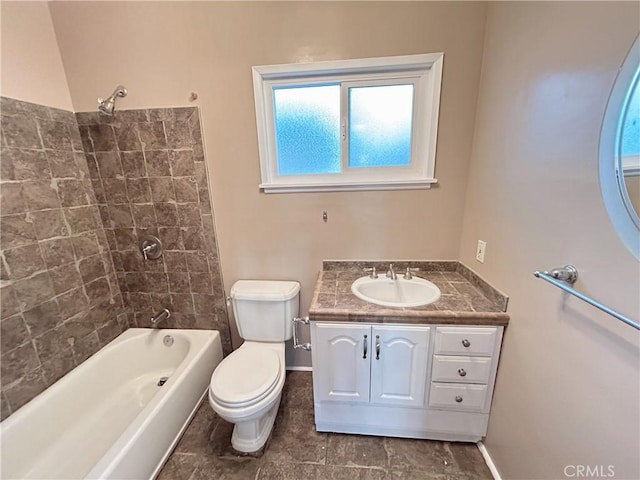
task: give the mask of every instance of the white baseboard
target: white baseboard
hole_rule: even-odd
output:
[[[485,446],[481,440],[477,445],[479,450],[482,456],[494,479],[495,480],[503,480],[497,468]]]
[[[300,366],[288,366],[287,365],[286,370],[291,371],[311,371],[313,370],[312,367]]]

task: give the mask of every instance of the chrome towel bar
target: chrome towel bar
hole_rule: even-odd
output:
[[[640,331],[640,324],[628,317],[581,293],[571,287],[578,277],[578,270],[570,264],[560,268],[556,268],[550,271],[538,271],[534,272],[534,276],[543,279],[570,294],[575,296],[606,313],[631,326]]]

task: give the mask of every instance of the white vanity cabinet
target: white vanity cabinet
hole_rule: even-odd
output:
[[[477,441],[485,436],[503,331],[501,326],[473,326],[376,324],[340,322],[323,322],[311,321],[311,328],[315,419],[317,431],[324,431],[446,440]]]
[[[342,402],[416,407],[424,405],[427,383],[427,358],[430,328],[419,326],[402,326],[384,325],[319,323],[315,325],[315,338],[312,342],[318,358],[323,364],[322,368],[314,369],[314,386],[316,400],[324,402]]]

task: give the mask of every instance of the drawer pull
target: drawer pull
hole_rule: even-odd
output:
[[[458,373],[461,377],[465,377],[467,374],[467,373],[463,368],[459,368],[461,369],[458,369]]]
[[[462,403],[463,401],[463,397],[458,395],[458,396],[455,397],[455,401],[458,403]]]
[[[363,359],[366,359],[367,357],[367,353],[368,343],[367,341],[368,335],[364,335],[363,348]]]
[[[471,344],[469,340],[467,339],[463,339],[462,341],[462,345],[466,348],[468,348]]]

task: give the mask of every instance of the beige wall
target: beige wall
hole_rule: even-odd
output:
[[[632,328],[532,276],[532,271],[573,263],[581,273],[575,288],[638,320],[639,315],[640,265],[616,236],[602,203],[598,178],[598,139],[606,102],[616,74],[639,29],[640,12],[638,3],[493,3],[489,9],[479,101],[461,247],[461,259],[497,287],[510,294],[509,313],[513,316],[505,338],[486,445],[505,479],[563,479],[565,464],[614,465],[615,478],[640,479],[639,460],[639,336]],[[488,241],[484,265],[473,260],[478,238]]]
[[[0,47],[1,51],[0,70],[0,92],[2,96],[72,111],[72,104],[47,2],[15,2],[1,1],[0,6]]]
[[[95,96],[108,93],[120,82],[128,88],[130,94],[117,102],[120,109],[185,105],[190,92],[198,92],[201,112],[226,292],[238,278],[298,279],[302,284],[302,310],[306,312],[321,259],[457,259],[481,59],[486,7],[484,3],[311,2],[255,3],[115,2],[111,3],[53,2],[51,10],[76,111],[95,109]],[[260,179],[251,71],[253,65],[444,51],[445,55],[436,173],[440,186],[427,191],[335,193],[266,195],[258,191]],[[299,351],[294,363],[309,366],[311,356]],[[329,222],[322,222],[322,210],[328,210]]]

